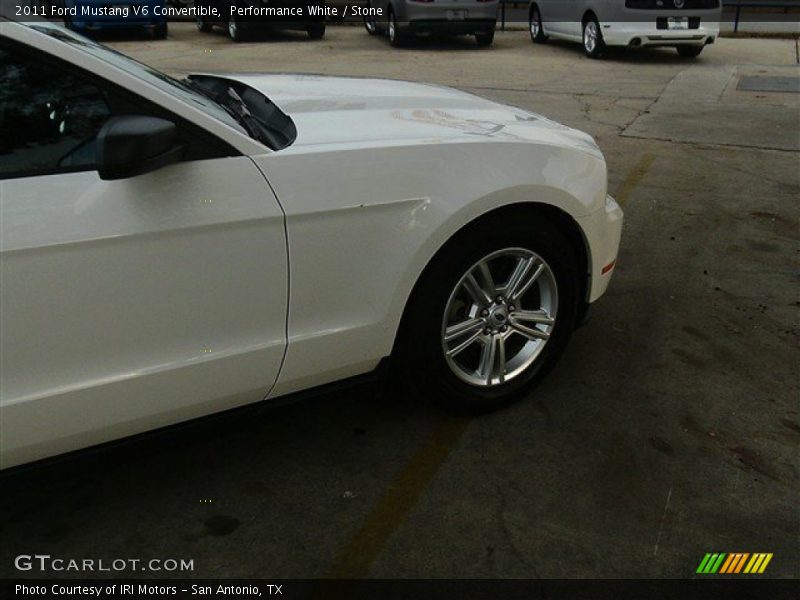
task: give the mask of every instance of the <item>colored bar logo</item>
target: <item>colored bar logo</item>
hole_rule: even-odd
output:
[[[773,553],[706,553],[696,571],[699,574],[762,574],[773,557]]]

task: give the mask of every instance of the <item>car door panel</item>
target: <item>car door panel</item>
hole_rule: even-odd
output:
[[[590,10],[596,12],[587,0],[565,0],[566,17],[565,22],[564,34],[574,41],[582,41],[583,31],[583,17],[586,12]]]
[[[247,156],[180,163],[151,173],[116,181],[101,181],[95,170],[0,180],[0,261],[3,334],[0,338],[2,382],[0,431],[5,467],[264,398],[275,381],[284,354],[288,272],[283,214],[262,174]]]
[[[580,29],[580,20],[581,22],[580,8],[581,0],[559,0],[552,4],[556,5],[559,35],[564,38],[573,39],[576,31]]]
[[[562,33],[565,25],[563,22],[565,11],[563,4],[563,0],[537,0],[537,4],[539,8],[543,24],[544,29],[547,35],[558,35]]]

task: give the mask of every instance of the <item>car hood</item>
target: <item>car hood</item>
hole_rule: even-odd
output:
[[[411,143],[440,143],[450,141],[520,141],[575,146],[594,154],[600,153],[591,136],[522,109],[497,103],[466,92],[440,86],[393,80],[307,75],[284,75],[242,74],[222,76],[243,83],[263,93],[294,121],[297,128],[297,137],[290,149],[332,144],[341,145],[377,145]]]

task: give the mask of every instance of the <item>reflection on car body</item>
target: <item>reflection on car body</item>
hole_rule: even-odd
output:
[[[390,359],[421,394],[456,411],[488,411],[520,399],[559,357],[587,308],[604,294],[614,270],[622,227],[622,210],[607,194],[607,163],[591,137],[539,115],[449,88],[391,80],[272,74],[191,75],[181,82],[50,22],[24,25],[0,19],[0,270],[0,331],[0,466],[9,467],[251,403],[263,402],[372,371]]]

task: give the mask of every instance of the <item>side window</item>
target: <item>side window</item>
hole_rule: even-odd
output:
[[[95,136],[112,113],[108,96],[94,84],[61,69],[8,47],[0,46],[0,178],[51,173],[60,171],[93,169],[95,164]]]

